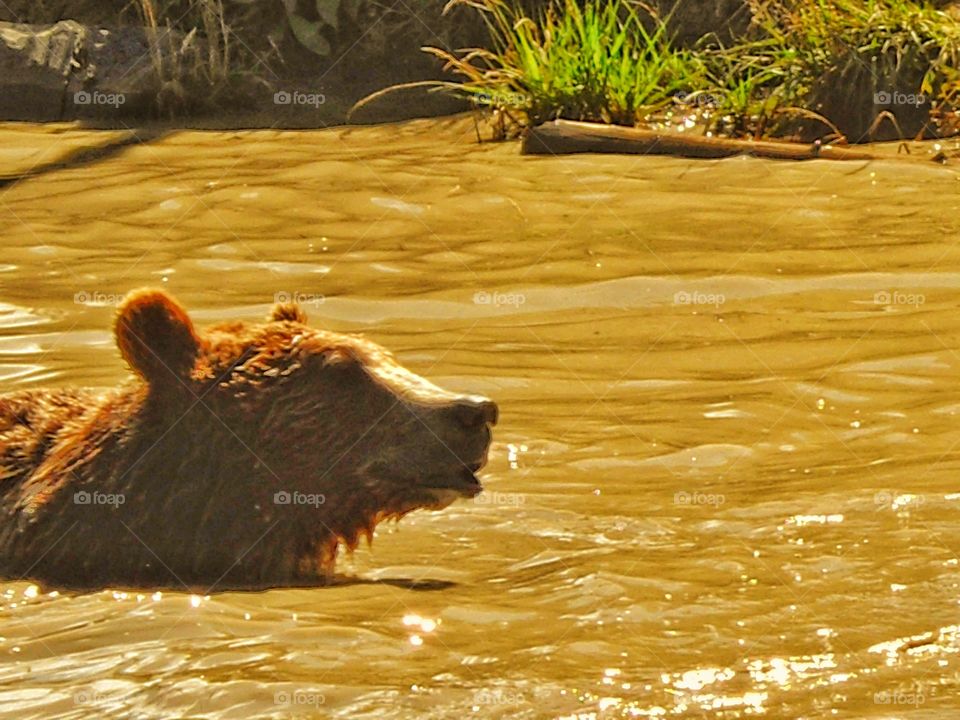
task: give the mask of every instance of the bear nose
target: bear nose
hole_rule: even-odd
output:
[[[464,398],[456,401],[453,410],[454,418],[466,429],[470,430],[486,425],[495,425],[498,418],[498,408],[495,402],[485,399]]]

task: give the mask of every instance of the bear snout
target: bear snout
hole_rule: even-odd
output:
[[[485,398],[467,397],[456,401],[453,408],[454,417],[464,429],[469,430],[477,429],[484,425],[495,426],[498,419],[498,407],[495,402]]]
[[[497,422],[499,413],[497,404],[489,399],[478,396],[464,396],[458,398],[434,413],[428,424],[441,442],[445,452],[455,464],[463,465],[472,472],[476,472],[486,464],[488,452],[492,437],[491,427]]]

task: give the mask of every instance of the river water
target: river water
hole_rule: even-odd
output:
[[[438,513],[419,512],[378,531],[374,544],[341,561],[342,586],[249,593],[59,593],[21,581],[0,584],[0,713],[3,717],[660,718],[960,718],[960,315],[959,182],[956,168],[924,162],[792,163],[742,158],[714,161],[612,156],[520,157],[516,144],[477,144],[471,122],[458,120],[327,131],[176,132],[89,163],[52,169],[0,189],[4,226],[0,267],[0,391],[59,385],[115,385],[127,376],[109,333],[113,304],[129,289],[147,284],[169,288],[200,323],[262,317],[276,297],[298,297],[314,325],[365,334],[393,350],[406,366],[453,390],[488,394],[502,409],[482,495]],[[0,125],[0,175],[22,174],[113,136],[62,126]]]

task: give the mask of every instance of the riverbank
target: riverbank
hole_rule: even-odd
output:
[[[670,130],[699,128],[705,135],[850,143],[903,138],[950,136],[957,131],[956,101],[960,92],[960,22],[952,3],[919,4],[908,0],[825,0],[814,5],[792,1],[660,2],[650,11],[622,0],[528,0],[512,6],[493,0],[418,3],[402,12],[367,7],[362,0],[339,0],[326,11],[302,9],[296,1],[273,11],[204,0],[179,13],[174,3],[152,0],[113,5],[76,1],[0,8],[0,29],[0,119],[30,121],[80,120],[94,127],[122,128],[160,119],[195,128],[304,128],[437,116],[475,108],[492,120],[492,137],[506,138],[555,118]]]
[[[459,78],[459,82],[423,83],[468,97],[500,117],[504,137],[556,119],[659,129],[702,128],[705,134],[737,138],[767,138],[854,143],[892,139],[951,136],[957,132],[957,102],[960,95],[960,21],[954,10],[908,0],[823,0],[813,3],[790,0],[746,0],[752,16],[748,29],[726,42],[717,34],[703,36],[691,46],[681,44],[665,20],[624,0],[559,0],[538,15],[494,0],[484,0],[478,7],[490,29],[489,50],[455,53],[433,50]]]
[[[0,120],[48,121],[80,119],[119,126],[151,118],[175,118],[188,127],[321,127],[345,122],[350,109],[359,99],[386,87],[431,80],[454,79],[436,58],[422,51],[425,45],[453,52],[459,48],[484,47],[491,40],[482,16],[473,8],[438,0],[385,4],[364,0],[290,0],[269,3],[157,0],[10,0],[0,4]],[[690,39],[728,27],[742,28],[749,17],[744,0],[658,0],[651,6],[670,21],[676,35]],[[356,122],[379,122],[449,114],[470,106],[462,97],[418,91],[398,92],[350,116]],[[548,7],[553,0],[518,0],[524,12],[537,13]]]

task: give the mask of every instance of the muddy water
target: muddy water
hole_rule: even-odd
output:
[[[0,191],[4,224],[0,279],[0,388],[116,384],[125,374],[107,330],[114,300],[131,287],[154,284],[171,289],[202,321],[260,317],[277,295],[300,297],[315,325],[364,333],[393,349],[409,367],[453,389],[485,393],[500,401],[502,415],[482,497],[385,528],[339,570],[359,581],[332,588],[220,594],[51,593],[21,580],[0,587],[0,713],[8,717],[679,718],[959,717],[960,587],[960,275],[958,174],[927,163],[791,164],[740,158],[716,162],[614,157],[520,158],[515,145],[477,146],[469,123],[416,123],[399,127],[315,132],[181,132],[88,165],[44,173]],[[15,174],[106,137],[54,127],[0,128],[2,172]]]

